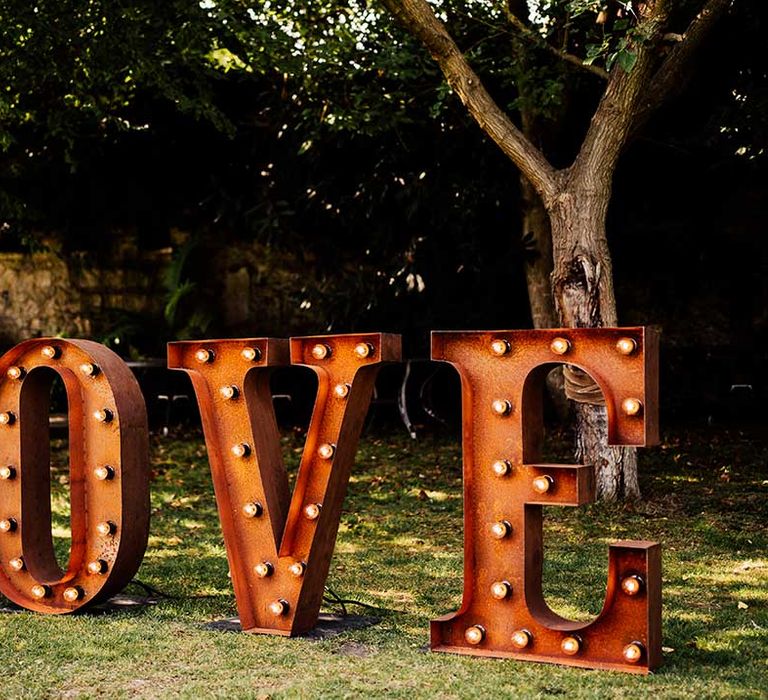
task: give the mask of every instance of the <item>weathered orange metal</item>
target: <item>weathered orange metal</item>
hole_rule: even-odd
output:
[[[149,524],[149,464],[147,419],[144,401],[137,382],[123,361],[109,349],[92,341],[55,339],[33,339],[15,346],[0,358],[0,592],[16,604],[41,613],[69,613],[104,599],[123,588],[137,571],[146,548]],[[69,428],[71,523],[71,552],[66,572],[59,568],[54,552],[51,529],[49,412],[51,382],[56,374],[63,380],[69,401]]]
[[[184,370],[191,376],[199,404],[228,559],[242,628],[251,632],[294,636],[309,631],[317,620],[358,439],[373,390],[376,375],[383,362],[400,360],[400,336],[373,333],[293,338],[290,342],[290,363],[311,367],[318,377],[318,393],[292,498],[283,462],[269,384],[270,370],[289,363],[289,346],[286,340],[268,338],[174,342],[168,345],[168,367]]]
[[[542,505],[581,505],[595,500],[592,466],[541,464],[543,379],[553,366],[563,362],[588,372],[602,389],[606,404],[611,445],[646,445],[658,442],[658,334],[649,327],[488,332],[435,332],[432,336],[432,359],[450,362],[458,371],[462,381],[464,498],[464,594],[460,610],[431,623],[431,648],[437,651],[498,657],[645,673],[661,664],[661,567],[660,544],[640,541],[617,542],[610,546],[607,591],[603,610],[592,623],[574,622],[560,617],[547,606],[541,586],[543,553]]]

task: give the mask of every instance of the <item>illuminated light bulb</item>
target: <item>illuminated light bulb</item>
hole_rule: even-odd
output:
[[[60,354],[60,349],[54,346],[48,345],[41,348],[41,355],[48,359],[53,359],[57,358]]]
[[[641,413],[642,409],[642,403],[639,399],[633,398],[626,398],[622,403],[622,409],[626,416],[635,416]]]
[[[496,460],[492,465],[492,470],[494,474],[498,477],[502,477],[507,475],[511,470],[511,463],[507,460]]]
[[[629,596],[634,596],[641,592],[644,586],[644,581],[639,575],[632,575],[624,578],[621,582],[621,588],[624,593]]]
[[[102,408],[94,411],[93,416],[96,421],[104,423],[110,423],[113,419],[113,413],[110,409],[106,408]]]
[[[7,371],[7,375],[9,379],[16,380],[20,380],[25,376],[26,372],[23,367],[15,366],[11,366]]]
[[[203,364],[212,362],[214,359],[214,353],[212,350],[201,348],[196,351],[194,356],[197,362]]]
[[[11,466],[6,466],[1,468],[0,469],[0,479],[7,480],[11,480],[15,478],[16,474],[16,469]]]
[[[351,387],[349,383],[339,383],[334,388],[334,394],[337,398],[341,399],[345,399],[348,395]]]
[[[318,456],[322,459],[326,460],[330,460],[334,456],[335,452],[335,445],[328,443],[324,443],[319,446],[317,452]]]
[[[302,577],[306,570],[306,564],[303,562],[294,562],[289,568],[290,573],[296,577]]]
[[[103,465],[105,466],[100,466],[94,469],[94,475],[98,480],[103,481],[109,480],[113,479],[115,475],[115,471],[113,467],[108,465]]]
[[[219,392],[222,397],[226,400],[232,400],[236,399],[239,395],[239,390],[237,386],[233,385],[225,385],[220,388]]]
[[[72,586],[74,587],[69,587],[64,590],[63,595],[64,599],[68,602],[73,603],[77,601],[83,597],[84,593],[83,589],[78,586]]]
[[[312,520],[316,520],[320,516],[322,505],[318,503],[313,503],[307,505],[304,509],[304,514],[307,519]]]
[[[240,443],[235,445],[231,448],[231,452],[234,456],[239,458],[243,458],[247,457],[250,453],[250,446],[246,443]]]
[[[272,614],[276,616],[281,616],[286,615],[289,609],[289,603],[283,599],[279,599],[274,601],[269,605],[269,609]]]
[[[566,354],[570,350],[571,346],[570,342],[566,339],[561,337],[557,337],[551,342],[550,347],[551,351],[556,354],[561,355]]]
[[[469,644],[476,645],[480,644],[485,639],[485,629],[480,625],[474,625],[466,628],[464,635],[465,639]]]
[[[0,520],[0,532],[7,533],[14,532],[17,528],[17,521],[13,518],[8,518]]]
[[[87,568],[89,574],[96,575],[103,574],[107,572],[108,566],[107,562],[101,559],[97,559],[92,561],[88,563]]]
[[[539,494],[544,494],[551,490],[554,484],[554,480],[551,476],[546,475],[542,476],[539,476],[533,479],[532,483],[532,487],[535,492]]]
[[[511,584],[507,581],[496,581],[490,586],[491,594],[495,599],[500,600],[506,599],[511,593],[512,589]]]
[[[629,644],[624,647],[622,654],[625,660],[629,663],[637,663],[643,657],[644,649],[642,643],[636,641]]]
[[[511,344],[507,340],[501,339],[494,339],[490,345],[490,350],[493,355],[500,357],[505,355],[510,352],[511,348]]]
[[[368,343],[362,342],[356,345],[354,349],[355,356],[360,359],[364,359],[370,356],[374,353],[374,346]]]
[[[635,352],[637,348],[637,344],[635,340],[627,337],[623,337],[618,340],[616,344],[616,349],[620,354],[625,355],[630,355]]]
[[[317,344],[312,347],[311,353],[312,357],[318,360],[322,360],[327,358],[331,356],[331,351],[330,347],[324,344]]]
[[[515,631],[512,635],[511,639],[513,646],[519,649],[523,649],[527,647],[531,643],[532,637],[529,631],[524,629],[520,629]]]
[[[16,418],[14,413],[9,411],[4,412],[0,412],[0,425],[10,425],[14,423]]]
[[[25,566],[24,561],[22,557],[14,557],[9,562],[9,567],[14,571],[18,572],[24,570]]]
[[[251,518],[259,517],[263,511],[263,507],[260,503],[256,502],[250,502],[243,505],[242,510],[243,513],[246,517]]]
[[[105,536],[111,535],[115,533],[118,527],[113,522],[109,521],[101,521],[96,526],[96,530],[100,535]]]
[[[261,359],[262,355],[260,349],[253,347],[244,347],[241,352],[241,357],[245,360],[251,362],[257,361]]]
[[[82,363],[79,367],[80,372],[84,375],[90,377],[95,377],[100,371],[98,366],[89,362],[85,362],[87,363]]]
[[[42,599],[51,595],[51,590],[49,586],[39,584],[35,584],[30,590],[32,596],[36,599]]]
[[[512,528],[509,522],[505,520],[493,523],[490,529],[492,536],[497,539],[503,539],[509,536],[512,532]]]
[[[581,640],[576,636],[567,636],[561,642],[561,649],[564,654],[572,656],[578,654],[581,649]]]
[[[491,408],[493,412],[497,415],[502,416],[508,415],[512,409],[512,405],[510,401],[505,399],[497,399],[492,402]]]
[[[265,578],[271,576],[273,572],[273,565],[269,562],[262,562],[254,566],[254,571],[256,575],[260,578]]]

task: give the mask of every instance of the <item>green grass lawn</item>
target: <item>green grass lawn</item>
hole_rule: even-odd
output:
[[[377,613],[352,606],[349,612],[380,616],[379,624],[323,640],[293,639],[206,630],[204,623],[236,615],[203,442],[199,434],[153,439],[152,527],[148,550],[137,578],[168,595],[156,604],[124,612],[50,617],[26,613],[0,613],[0,647],[3,653],[1,698],[182,697],[530,697],[646,698],[768,697],[768,447],[735,432],[668,435],[664,444],[640,454],[645,501],[638,505],[547,509],[545,588],[550,605],[563,614],[587,619],[601,610],[610,540],[637,537],[663,542],[665,665],[650,677],[427,652],[429,619],[458,608],[462,583],[462,512],[459,444],[448,437],[411,440],[399,432],[383,437],[368,433],[361,441],[328,583],[337,594],[381,608]],[[66,485],[57,484],[54,491],[54,532],[62,560],[68,551]],[[295,468],[301,443],[298,435],[284,438],[285,453]]]

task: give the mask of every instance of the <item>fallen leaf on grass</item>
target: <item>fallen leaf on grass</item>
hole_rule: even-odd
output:
[[[737,607],[742,610],[750,608],[748,607],[750,606],[742,601],[739,601]]]

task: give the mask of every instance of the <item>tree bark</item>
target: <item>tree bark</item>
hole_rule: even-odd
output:
[[[569,185],[557,198],[549,212],[552,229],[554,268],[552,275],[552,289],[560,323],[565,327],[589,327],[617,326],[617,319],[611,260],[606,237],[605,221],[611,189],[600,191],[588,181]],[[597,498],[613,501],[620,498],[635,499],[640,497],[637,469],[637,454],[635,448],[615,447],[607,444],[607,415],[605,406],[586,403],[576,403],[575,457],[579,462],[595,465]]]

